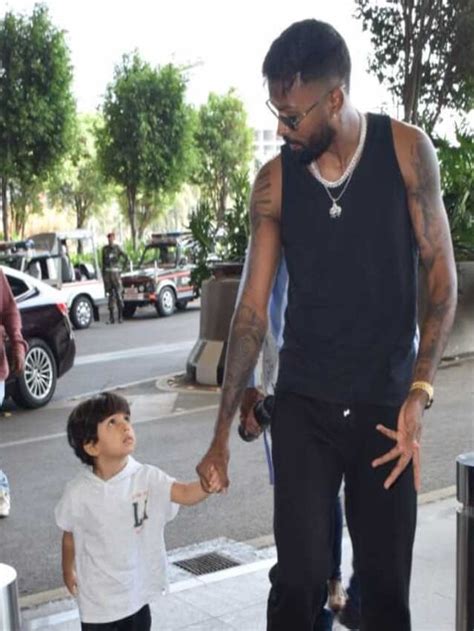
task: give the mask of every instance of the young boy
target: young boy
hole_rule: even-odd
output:
[[[149,602],[167,587],[164,525],[176,516],[178,505],[193,505],[209,497],[198,482],[179,483],[155,466],[139,464],[132,456],[136,441],[128,403],[121,395],[105,392],[81,403],[70,414],[67,426],[68,441],[79,459],[88,466],[67,485],[63,495],[55,510],[56,522],[63,531],[62,550],[62,564],[64,581],[70,593],[77,598],[83,631],[148,631],[151,627]]]

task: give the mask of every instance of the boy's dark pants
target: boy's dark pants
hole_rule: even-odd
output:
[[[274,526],[278,557],[278,577],[268,600],[268,631],[312,631],[326,592],[326,582],[331,573],[332,539],[335,502],[343,475],[345,480],[346,514],[354,551],[354,568],[360,579],[361,597],[361,631],[410,631],[409,592],[413,543],[416,523],[416,496],[411,463],[390,490],[385,490],[383,484],[396,461],[373,470],[371,462],[394,447],[395,443],[375,430],[377,423],[396,430],[399,409],[392,407],[357,405],[352,408],[280,391],[277,395],[272,422],[272,438],[275,473],[275,505]]]
[[[82,631],[150,631],[151,627],[151,615],[149,605],[145,605],[144,607],[134,614],[123,619],[107,623],[81,623],[81,627]]]

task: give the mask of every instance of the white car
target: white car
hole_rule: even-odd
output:
[[[59,291],[68,308],[71,321],[76,330],[88,328],[94,320],[99,321],[99,306],[106,303],[105,292],[92,234],[85,230],[70,231],[35,234],[25,241],[2,244],[0,263],[15,268],[43,281]],[[72,264],[71,259],[72,250],[76,253],[81,242],[81,253],[87,253],[91,262]]]

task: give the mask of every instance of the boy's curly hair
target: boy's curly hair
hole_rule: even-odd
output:
[[[117,413],[130,414],[130,408],[126,399],[120,395],[110,392],[103,392],[81,403],[75,407],[69,416],[67,424],[67,433],[68,441],[78,458],[84,463],[92,466],[94,462],[94,458],[85,452],[84,445],[91,442],[93,443],[97,441],[97,429],[99,424],[109,417]]]

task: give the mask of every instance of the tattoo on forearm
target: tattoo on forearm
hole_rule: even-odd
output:
[[[446,345],[454,316],[456,300],[452,290],[447,286],[443,296],[433,301],[429,301],[426,314],[421,333],[421,342],[415,369],[414,379],[432,381]]]
[[[227,351],[224,386],[223,388],[220,409],[217,425],[217,429],[226,429],[230,425],[238,407],[241,398],[258,357],[266,331],[266,324],[251,307],[241,303],[234,314]]]

